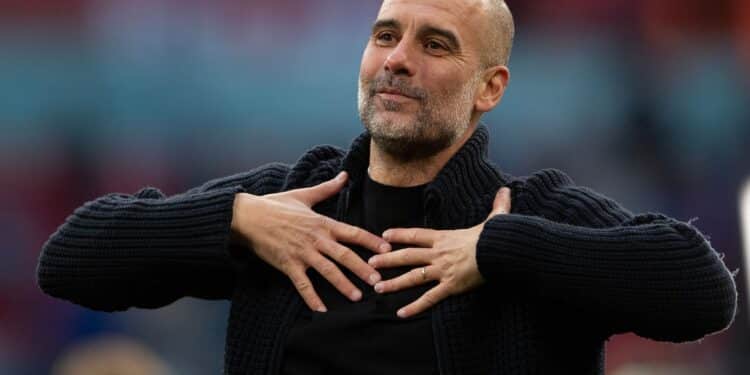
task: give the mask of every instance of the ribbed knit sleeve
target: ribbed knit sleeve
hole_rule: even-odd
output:
[[[232,290],[236,268],[244,266],[241,258],[233,256],[229,249],[230,228],[235,194],[241,192],[264,194],[277,191],[283,183],[289,168],[282,164],[270,164],[250,171],[210,181],[184,193],[168,197],[155,188],[147,187],[132,195],[117,193],[108,194],[83,204],[72,213],[43,246],[37,269],[38,284],[45,293],[94,309],[108,311],[122,310],[132,307],[154,308],[168,304],[184,296],[192,296],[211,299],[228,298]]]
[[[584,188],[574,186],[569,178],[557,171],[546,171],[519,187],[518,198],[528,210],[544,213],[538,216],[525,214],[497,215],[487,222],[477,245],[477,260],[480,272],[487,281],[513,286],[528,296],[578,314],[592,324],[600,324],[606,334],[630,332],[653,339],[676,342],[694,340],[728,327],[736,311],[737,293],[732,275],[703,235],[692,225],[658,214],[633,215],[613,201]]]

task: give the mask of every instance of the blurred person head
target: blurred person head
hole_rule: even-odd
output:
[[[142,344],[130,338],[115,336],[106,336],[77,343],[66,350],[53,364],[51,375],[166,375],[170,374],[166,365],[161,359]]]
[[[382,4],[362,57],[358,89],[358,108],[361,120],[377,146],[392,157],[402,160],[422,159],[433,155],[451,146],[476,126],[482,114],[492,110],[500,101],[509,80],[508,62],[514,33],[512,14],[503,0],[385,0]]]

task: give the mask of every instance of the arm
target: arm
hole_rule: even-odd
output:
[[[598,323],[610,334],[632,331],[641,336],[659,340],[678,341],[695,340],[729,326],[736,310],[737,293],[732,276],[716,252],[694,226],[659,214],[633,215],[615,202],[584,188],[574,186],[571,180],[560,171],[546,170],[513,188],[518,190],[514,202],[525,202],[521,209],[541,213],[541,217],[520,214],[498,215],[487,221],[477,244],[477,262],[481,275],[490,283],[512,284],[531,297],[567,308],[571,311],[585,312],[585,318]]]
[[[115,193],[106,195],[84,204],[73,212],[43,246],[37,269],[38,284],[45,293],[94,309],[108,311],[124,310],[130,307],[152,308],[166,305],[184,296],[192,296],[212,299],[227,298],[233,289],[235,270],[244,264],[242,255],[249,252],[230,253],[229,240],[235,194],[243,192],[262,194],[278,191],[288,172],[288,167],[281,164],[270,164],[251,171],[211,181],[181,194],[167,197],[155,188],[145,188],[133,195]]]

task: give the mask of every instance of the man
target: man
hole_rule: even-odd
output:
[[[185,296],[232,299],[226,343],[225,371],[230,374],[603,374],[604,341],[615,333],[634,332],[646,338],[673,341],[695,340],[728,327],[734,316],[737,297],[733,278],[715,252],[695,227],[659,214],[632,214],[614,201],[577,185],[559,170],[544,170],[522,179],[503,174],[487,160],[488,130],[478,120],[500,102],[510,76],[507,66],[513,32],[511,13],[501,0],[385,0],[382,5],[362,58],[359,83],[359,112],[367,131],[354,141],[347,152],[330,146],[315,147],[292,166],[273,164],[210,182],[170,198],[153,188],[145,188],[134,195],[110,194],[85,204],[74,212],[44,246],[38,269],[39,284],[46,293],[104,311],[163,306]]]

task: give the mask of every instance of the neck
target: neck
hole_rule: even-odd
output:
[[[476,124],[471,124],[460,138],[450,146],[436,154],[424,159],[405,161],[394,158],[379,148],[377,144],[372,140],[370,142],[370,152],[368,173],[371,179],[384,185],[400,187],[409,187],[425,184],[433,180],[450,159],[463,145],[471,136],[476,128]]]

